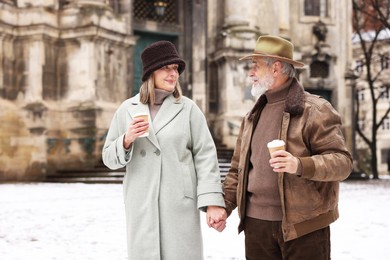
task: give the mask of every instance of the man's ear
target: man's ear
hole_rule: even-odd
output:
[[[282,66],[281,62],[279,61],[277,61],[273,63],[272,67],[272,71],[275,75],[275,73],[280,73]]]

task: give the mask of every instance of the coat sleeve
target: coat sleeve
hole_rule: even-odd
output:
[[[231,166],[227,175],[224,182],[223,187],[225,198],[226,210],[229,217],[230,213],[237,207],[237,198],[238,178],[239,171],[242,174],[243,169],[239,169],[239,165],[241,145],[242,135],[243,130],[244,126],[244,119],[241,124],[241,125],[236,143],[235,149],[231,161]]]
[[[102,153],[102,159],[104,164],[109,168],[115,170],[123,167],[131,160],[132,154],[132,145],[129,150],[125,150],[123,146],[123,140],[125,133],[126,129],[123,122],[127,122],[120,119],[120,108],[115,113],[110,125],[103,148]]]
[[[334,109],[329,102],[324,102],[323,104],[317,107],[312,107],[308,121],[304,131],[310,145],[311,156],[299,158],[302,166],[302,178],[304,178],[316,181],[341,181],[347,178],[353,169],[352,157],[349,151],[347,150],[344,138],[341,128],[341,120],[339,115]]]
[[[197,176],[197,194],[198,208],[203,211],[207,210],[207,206],[218,206],[225,207],[223,196],[222,185],[221,181],[216,148],[205,118],[200,109],[194,104],[193,105],[190,114],[190,125],[192,153]]]

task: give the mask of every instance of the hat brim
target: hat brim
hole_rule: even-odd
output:
[[[186,64],[184,60],[177,58],[172,58],[174,59],[168,59],[163,61],[165,62],[157,63],[153,66],[151,66],[142,78],[142,81],[146,81],[153,72],[167,65],[174,64],[178,64],[178,71],[179,75],[185,70]]]
[[[297,68],[301,68],[305,67],[305,64],[300,62],[296,61],[286,58],[274,55],[261,54],[257,53],[253,53],[253,54],[248,55],[241,58],[238,60],[247,60],[251,59],[255,57],[268,58],[266,57],[271,58],[285,62],[286,62],[292,65]]]

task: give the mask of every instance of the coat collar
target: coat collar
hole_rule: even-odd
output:
[[[300,115],[303,113],[304,109],[305,96],[303,87],[299,83],[296,78],[294,78],[291,83],[289,87],[288,93],[286,98],[284,111],[290,114],[291,116],[292,117]],[[265,95],[262,95],[257,101],[253,108],[250,112],[248,116],[249,120],[253,120],[256,116],[257,113],[262,110],[266,103],[267,103]]]
[[[183,103],[181,99],[177,100],[173,95],[168,95],[170,96],[166,97],[160,109],[156,115],[153,121],[149,121],[150,128],[149,129],[149,136],[147,137],[155,146],[159,148],[159,146],[156,135],[159,131],[163,128],[181,111],[183,107]],[[147,112],[149,115],[149,120],[151,120],[149,107],[148,104],[144,104],[140,102],[140,98],[139,93],[131,99],[131,105],[127,109],[128,113],[132,116],[136,114],[142,112]]]
[[[298,79],[294,78],[290,86],[289,92],[286,98],[285,107],[285,112],[290,113],[292,117],[302,115],[303,111],[304,111],[305,93],[303,88],[297,80]]]
[[[155,134],[156,134],[174,118],[181,111],[183,107],[183,103],[182,100],[176,100],[176,98],[172,96],[174,95],[169,95],[164,101],[160,109],[156,115],[154,120],[153,121],[153,126]]]

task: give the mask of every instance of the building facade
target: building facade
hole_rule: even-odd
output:
[[[353,82],[355,89],[355,94],[356,98],[355,103],[357,118],[357,126],[362,132],[368,140],[372,141],[372,129],[376,127],[374,124],[373,113],[376,113],[376,123],[377,127],[376,142],[378,174],[383,175],[390,173],[390,75],[390,39],[389,35],[390,31],[387,29],[382,29],[378,35],[378,37],[375,41],[370,64],[370,77],[372,81],[372,89],[368,82],[366,61],[360,42],[357,36],[353,38],[353,67],[355,78]],[[363,164],[368,164],[364,160],[369,152],[368,146],[361,136],[356,134],[356,149],[359,161]],[[374,31],[367,30],[364,34],[367,45],[372,44],[372,39],[375,34]],[[365,167],[362,164],[361,168]]]
[[[212,133],[217,144],[234,148],[236,138],[241,119],[251,108],[255,101],[250,94],[250,84],[247,78],[249,63],[237,61],[241,57],[253,51],[257,37],[264,34],[275,34],[291,40],[295,45],[294,58],[307,64],[307,68],[299,71],[298,77],[307,91],[324,96],[333,104],[342,116],[347,141],[351,144],[351,88],[346,87],[344,75],[352,59],[350,20],[351,8],[350,1],[322,0],[283,0],[271,1],[243,0],[239,2],[231,0],[164,0],[44,0],[40,1],[18,0],[0,0],[0,121],[0,181],[21,180],[42,180],[47,175],[57,171],[96,167],[101,161],[101,151],[107,129],[115,110],[122,101],[139,91],[142,68],[140,54],[145,46],[157,40],[168,40],[173,42],[187,63],[186,71],[181,75],[181,84],[185,95],[193,99],[206,115]]]

